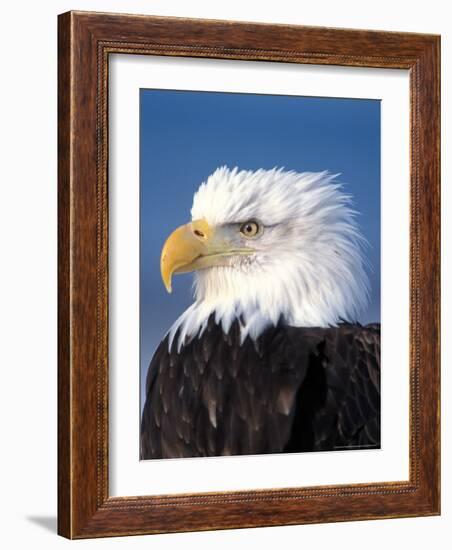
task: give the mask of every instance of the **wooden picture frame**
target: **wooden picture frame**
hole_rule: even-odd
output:
[[[58,531],[63,537],[80,538],[386,518],[435,515],[440,513],[440,376],[439,372],[440,302],[440,184],[439,102],[440,84],[440,37],[431,35],[277,25],[81,12],[69,12],[59,16],[58,109],[58,207],[59,211],[58,276],[59,309],[58,324]],[[410,448],[408,481],[280,489],[136,497],[110,497],[108,487],[108,107],[107,103],[109,55],[115,53],[198,57],[382,68],[409,69],[411,118],[410,249]]]

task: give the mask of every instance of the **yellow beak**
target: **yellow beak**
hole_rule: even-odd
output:
[[[160,266],[162,279],[168,292],[171,293],[171,288],[172,275],[176,273],[183,273],[214,266],[228,265],[231,257],[238,254],[248,254],[254,251],[250,248],[234,247],[226,236],[221,231],[216,231],[203,218],[179,227],[169,236],[163,247],[161,255]]]

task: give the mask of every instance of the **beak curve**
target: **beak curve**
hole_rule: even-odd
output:
[[[204,220],[197,220],[190,223],[178,227],[167,239],[162,249],[160,262],[161,276],[167,291],[171,294],[171,282],[173,273],[178,273],[191,271],[190,267],[195,260],[200,257],[206,255],[208,249],[207,244],[210,240],[212,236],[212,230],[208,223]]]
[[[199,219],[178,227],[167,239],[162,249],[160,261],[161,278],[169,294],[172,290],[172,274],[189,272],[213,266],[229,265],[230,257],[239,254],[248,254],[254,251],[249,248],[241,248],[233,247],[230,242],[220,230],[216,231],[205,219]]]

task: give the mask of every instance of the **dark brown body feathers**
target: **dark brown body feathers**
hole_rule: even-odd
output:
[[[380,326],[376,324],[365,326],[345,324],[332,328],[298,328],[281,325],[267,330],[254,342],[248,338],[240,346],[239,327],[236,321],[227,335],[211,319],[203,336],[194,339],[177,353],[176,346],[169,353],[167,338],[163,340],[156,351],[149,368],[146,384],[146,399],[141,420],[141,459],[315,451],[360,448],[380,448]]]

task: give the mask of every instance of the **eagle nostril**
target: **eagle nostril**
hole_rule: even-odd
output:
[[[195,229],[194,232],[195,235],[201,238],[205,238],[205,234],[201,231],[197,229]]]

